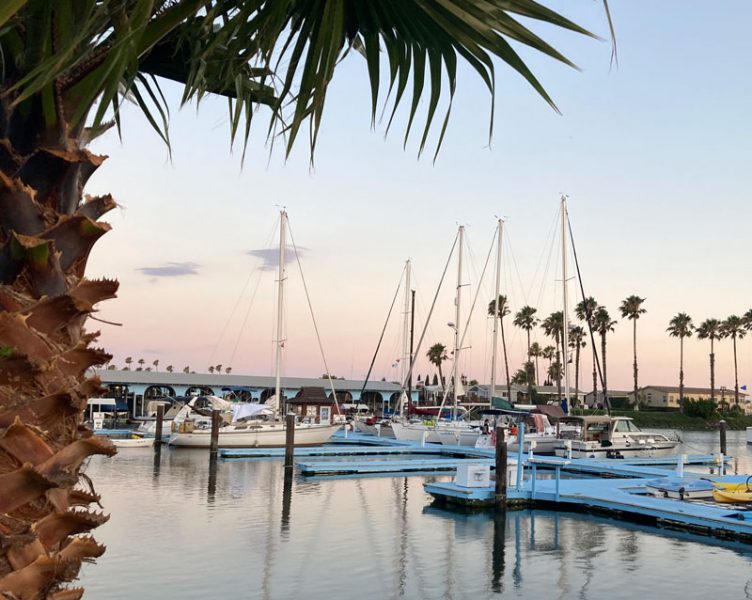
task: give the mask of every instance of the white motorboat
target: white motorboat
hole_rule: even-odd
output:
[[[155,440],[155,437],[143,437],[134,435],[128,438],[110,438],[110,440],[118,449],[135,448],[152,448]]]
[[[569,456],[571,451],[571,458],[613,458],[666,456],[672,454],[679,442],[659,433],[643,432],[633,423],[633,419],[626,417],[588,416],[564,417],[560,423],[574,427],[561,430],[555,452],[557,456]]]
[[[746,440],[748,444],[752,444],[752,427],[747,427],[746,430]]]

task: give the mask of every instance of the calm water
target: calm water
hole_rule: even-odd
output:
[[[210,468],[207,451],[163,449],[158,458],[151,449],[124,450],[113,459],[93,459],[87,470],[112,517],[96,534],[109,548],[96,566],[84,566],[82,582],[90,599],[165,598],[379,599],[384,598],[517,598],[639,599],[712,596],[727,599],[752,598],[752,545],[730,543],[578,514],[543,511],[512,511],[497,519],[492,513],[457,514],[431,507],[431,498],[422,490],[422,482],[449,477],[389,477],[306,479],[296,476],[285,481],[280,461],[272,460],[218,462],[216,469]],[[729,454],[735,455],[738,472],[752,472],[752,446],[747,447],[742,432],[729,432]],[[684,453],[717,451],[717,434],[684,433]]]

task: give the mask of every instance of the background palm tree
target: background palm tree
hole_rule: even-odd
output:
[[[562,397],[561,390],[562,367],[561,356],[561,341],[563,337],[564,316],[562,311],[556,311],[542,321],[541,325],[546,335],[553,338],[555,342],[555,364],[559,366],[556,371],[557,393],[560,402]],[[549,367],[549,378],[553,371]]]
[[[166,367],[166,371],[169,373],[172,373],[174,369],[173,365],[169,365]]]
[[[185,366],[183,370],[183,373],[187,373],[186,374],[190,373],[190,368],[189,366]]]
[[[446,346],[440,343],[436,343],[428,349],[427,356],[429,361],[437,367],[439,372],[439,380],[443,393],[444,387],[444,378],[442,370],[442,363],[448,359],[446,351]]]
[[[208,372],[213,375],[215,368],[214,366],[209,366],[208,368]]]
[[[698,326],[696,330],[699,339],[710,339],[710,353],[709,357],[710,363],[710,378],[711,400],[715,402],[715,364],[714,341],[721,338],[721,322],[717,319],[710,318],[704,321]]]
[[[725,338],[731,338],[733,343],[734,370],[735,376],[735,406],[739,406],[737,348],[736,340],[741,339],[745,336],[746,332],[744,320],[736,315],[731,315],[721,323],[721,335]]]
[[[155,359],[152,364],[154,367],[155,371],[158,371],[159,359]]]
[[[683,361],[683,341],[685,337],[691,337],[694,328],[691,317],[685,313],[679,313],[671,319],[667,331],[672,337],[678,337],[680,340],[680,360],[679,383],[679,396],[680,412],[684,413],[684,384]]]
[[[606,344],[607,333],[612,332],[617,321],[612,321],[606,308],[602,306],[598,306],[593,315],[593,323],[594,329],[601,337],[602,364],[603,394],[604,406],[610,410],[610,402],[608,398],[607,375],[607,363]]]
[[[535,359],[535,384],[538,385],[539,383],[539,377],[538,358],[542,356],[542,348],[538,342],[533,342],[530,347],[529,351],[530,353],[530,357]]]
[[[130,357],[126,357],[124,361],[126,365],[125,371],[126,370],[130,370],[130,365],[131,365],[133,361],[132,357],[128,356]]]
[[[169,145],[166,101],[157,76],[183,84],[182,102],[199,101],[213,93],[228,97],[230,138],[243,137],[244,148],[250,137],[252,117],[266,106],[272,132],[283,130],[288,155],[306,124],[311,152],[315,146],[328,90],[336,69],[353,48],[361,50],[369,77],[372,119],[379,108],[379,91],[385,88],[380,62],[389,61],[388,78],[397,91],[389,96],[392,115],[403,97],[410,107],[406,136],[422,98],[430,96],[418,152],[424,149],[441,96],[454,95],[459,56],[479,75],[493,96],[497,79],[492,56],[510,65],[553,107],[553,101],[514,49],[523,44],[571,66],[571,62],[523,25],[531,19],[590,36],[587,31],[532,0],[487,0],[435,2],[409,1],[369,1],[367,10],[358,2],[275,0],[154,0],[143,2],[116,0],[8,0],[0,4],[0,142],[3,150],[0,165],[0,245],[3,249],[2,281],[12,292],[15,307],[2,313],[17,330],[7,336],[29,342],[14,348],[14,361],[0,362],[0,382],[17,372],[27,373],[26,382],[0,395],[19,416],[19,423],[61,460],[57,481],[45,480],[45,488],[56,487],[56,507],[66,506],[85,460],[67,448],[81,440],[82,408],[99,383],[86,375],[90,367],[105,363],[110,356],[92,346],[97,337],[83,328],[98,302],[115,297],[117,281],[85,279],[86,267],[92,246],[110,227],[98,220],[117,205],[111,195],[84,198],[85,183],[106,159],[88,152],[84,146],[113,126],[121,127],[120,106],[127,100],[139,109],[159,136]],[[29,598],[59,596],[63,577],[75,580],[81,561],[100,555],[105,550],[94,542],[74,545],[69,534],[41,542],[35,535],[38,521],[72,518],[39,501],[41,493],[2,512],[27,530],[36,550],[23,559],[6,561],[14,572],[29,568],[40,552],[49,563],[47,570],[0,576],[0,588],[9,596]],[[92,530],[104,519],[86,507],[97,497],[76,492],[78,533]],[[59,398],[52,415],[29,409],[39,398]],[[92,438],[86,452],[112,454],[115,450],[106,440]],[[23,457],[4,462],[0,475],[17,471],[30,461]],[[437,147],[442,142],[450,101],[445,118],[438,120]],[[3,558],[16,546],[2,544]],[[46,531],[59,530],[46,521]]]
[[[551,370],[552,361],[555,357],[555,350],[554,346],[545,346],[541,351],[541,357],[549,361],[549,364],[546,372],[547,374],[547,378],[544,382],[544,385],[551,385],[551,382],[548,374]]]
[[[576,325],[570,325],[568,341],[569,341],[569,346],[575,350],[575,395],[573,405],[572,403],[573,408],[577,406],[579,397],[579,383],[580,361],[580,350],[586,346],[585,336],[586,338],[586,333],[583,327]]]
[[[139,358],[139,360],[137,361],[139,365],[139,369],[142,370],[143,370],[143,365],[145,364],[145,360],[143,358]]]
[[[578,303],[575,308],[575,313],[578,319],[584,322],[588,327],[587,332],[594,331],[594,316],[598,305],[596,301],[593,297],[588,297]],[[597,379],[596,356],[596,348],[594,342],[591,346],[592,356],[592,370],[593,392],[593,403],[597,402]]]
[[[646,309],[642,308],[642,304],[646,299],[635,295],[631,295],[621,302],[620,309],[622,318],[627,318],[633,321],[633,364],[634,394],[635,410],[639,410],[638,385],[638,368],[636,344],[637,338],[636,331],[636,325],[640,315],[646,313]]]
[[[232,370],[232,367],[226,367],[225,370],[225,374],[230,374]]]
[[[507,298],[503,295],[499,295],[498,300],[498,304],[492,300],[490,302],[488,308],[488,314],[493,317],[494,315],[495,306],[498,306],[497,316],[499,320],[505,367],[505,373],[507,389],[507,397],[511,402],[511,382],[509,368],[504,326],[504,317],[510,314]]]
[[[531,363],[531,351],[530,353],[531,342],[530,335],[533,328],[539,323],[539,319],[535,316],[537,309],[531,306],[527,305],[521,308],[515,315],[513,322],[514,325],[526,331],[527,335],[527,362]],[[533,384],[529,376],[527,377],[528,389],[528,402],[532,401],[532,388]],[[525,369],[527,372],[527,367]]]

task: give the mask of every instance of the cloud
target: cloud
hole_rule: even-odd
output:
[[[200,266],[196,263],[190,262],[170,262],[163,266],[155,267],[144,267],[137,269],[141,272],[146,275],[154,277],[177,277],[187,275],[193,275],[198,274],[198,270]]]
[[[262,270],[274,270],[278,268],[279,248],[266,248],[264,249],[256,249],[247,251],[245,254],[258,258],[262,261],[260,268]],[[285,249],[285,264],[292,264],[295,260],[295,249],[288,244]],[[302,258],[308,253],[308,248],[298,247],[298,252]]]

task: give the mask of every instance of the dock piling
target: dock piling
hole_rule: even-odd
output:
[[[155,441],[154,446],[156,450],[162,442],[163,423],[164,417],[164,405],[160,403],[157,407],[156,423],[155,436]]]
[[[294,450],[295,422],[295,414],[291,413],[286,415],[286,430],[285,453],[284,466],[287,470],[293,468]]]
[[[220,422],[220,411],[216,409],[212,411],[211,431],[210,446],[210,455],[212,459],[216,459],[218,450],[218,442]]]
[[[508,461],[507,452],[507,446],[505,438],[505,428],[499,425],[496,429],[496,439],[495,470],[496,474],[495,485],[495,497],[497,508],[504,511],[506,507],[507,485],[507,465]]]
[[[726,456],[727,454],[726,436],[727,424],[725,420],[720,420],[719,424],[720,438],[720,451],[722,455]]]

